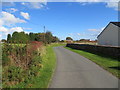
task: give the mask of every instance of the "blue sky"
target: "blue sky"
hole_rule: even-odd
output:
[[[109,22],[114,21],[118,21],[118,10],[116,10],[116,7],[109,7],[108,8],[107,3],[90,3],[70,2],[57,2],[37,3],[30,3],[19,2],[15,3],[3,3],[2,8],[0,22],[1,26],[0,24],[1,29],[0,30],[3,34],[2,38],[6,38],[7,33],[11,33],[16,30],[17,31],[25,31],[26,33],[33,32],[37,33],[38,32],[43,32],[43,26],[46,26],[46,30],[48,30],[52,32],[53,34],[54,35],[60,38],[61,40],[66,38],[68,36],[72,37],[74,40],[83,39],[92,39],[92,40],[96,39],[96,37],[103,29]],[[13,18],[12,20],[10,19]]]

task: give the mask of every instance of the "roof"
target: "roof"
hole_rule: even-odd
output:
[[[119,27],[120,27],[120,22],[110,22],[104,29],[97,37],[98,38],[104,31],[111,23]]]
[[[111,23],[119,27],[120,27],[120,22],[109,22]]]

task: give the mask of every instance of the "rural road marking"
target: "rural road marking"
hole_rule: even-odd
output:
[[[54,49],[57,56],[57,64],[56,69],[51,82],[49,88],[118,88],[118,79],[114,76],[94,63],[86,58],[78,54],[66,49],[61,46],[62,47],[55,47]]]

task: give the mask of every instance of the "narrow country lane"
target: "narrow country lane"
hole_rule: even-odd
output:
[[[84,57],[69,50],[68,50],[61,46],[62,47],[55,47],[54,49],[57,56],[57,64],[56,69],[51,82],[49,87],[52,88],[118,88],[118,79],[110,73],[103,69],[102,68],[91,61]]]

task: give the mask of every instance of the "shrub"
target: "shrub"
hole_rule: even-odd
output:
[[[3,71],[2,75],[3,73],[2,78],[3,83],[6,83],[7,86],[8,82],[9,82],[10,85],[12,85],[14,81],[14,84],[21,82],[23,78],[23,73],[22,75],[23,70],[19,67],[14,66],[10,66],[8,67],[3,69]]]
[[[38,51],[39,53],[41,52],[37,49],[39,48],[43,45],[42,44],[41,42],[33,42],[29,43],[25,44],[27,45],[21,46],[21,44],[5,44],[3,48],[3,59],[2,57],[3,63],[3,77],[2,79],[3,83],[3,87],[7,87],[18,84],[18,83],[22,82],[27,83],[34,77],[38,75],[39,75],[40,68],[42,67],[42,60],[40,55],[38,55]],[[10,60],[10,64],[9,62]]]
[[[9,59],[7,54],[3,53],[2,54],[2,65],[4,65],[4,66],[8,64],[10,59]]]

